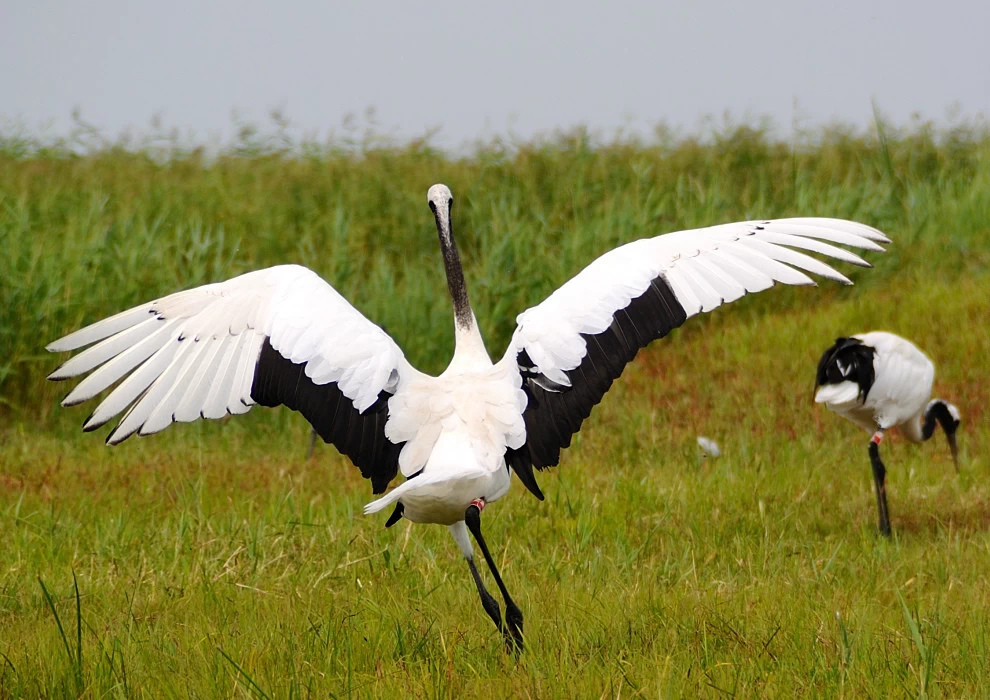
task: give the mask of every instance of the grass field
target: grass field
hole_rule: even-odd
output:
[[[986,424],[990,271],[990,133],[977,128],[940,132],[918,125],[878,140],[836,129],[790,145],[748,128],[653,146],[625,143],[593,147],[578,134],[551,144],[485,148],[465,158],[448,158],[424,145],[359,151],[307,150],[302,155],[243,148],[209,161],[196,151],[163,159],[112,147],[80,157],[0,139],[0,558],[0,697],[126,696],[391,697],[987,696],[990,689],[990,467]],[[329,446],[304,460],[309,428],[297,413],[257,410],[236,419],[183,425],[112,449],[78,429],[89,410],[57,407],[67,387],[43,381],[60,359],[43,352],[44,344],[85,323],[169,291],[285,261],[312,266],[399,341],[414,365],[441,371],[453,345],[450,312],[425,191],[436,180],[453,189],[455,225],[473,301],[492,355],[501,355],[517,312],[538,302],[600,252],[637,237],[740,219],[800,215],[852,217],[883,229],[895,240],[873,270],[843,268],[857,286],[770,290],[695,319],[641,353],[595,411],[556,471],[539,475],[547,502],[538,503],[519,485],[485,513],[486,536],[526,620],[527,651],[514,661],[480,606],[469,573],[445,530],[362,517],[371,487]],[[894,434],[884,446],[894,538],[878,538],[865,434],[811,403],[818,354],[838,335],[877,327],[914,338],[937,362],[936,391],[963,411],[958,475],[941,434],[919,449]],[[695,442],[699,434],[718,440],[724,457],[702,460]]]

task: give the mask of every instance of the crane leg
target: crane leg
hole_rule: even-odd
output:
[[[465,522],[469,530],[476,540],[503,598],[505,605],[505,626],[499,625],[505,638],[507,650],[518,654],[523,648],[523,618],[522,613],[509,594],[500,575],[495,562],[490,553],[481,532],[479,505],[472,503],[465,511]],[[481,591],[480,579],[474,571],[479,587]],[[484,594],[482,598],[484,605]]]
[[[472,557],[466,560],[467,561],[481,599],[482,604],[485,611],[495,624],[497,629],[504,632],[502,621],[500,606],[496,600],[485,587]]]
[[[883,437],[883,430],[877,430],[871,439],[869,446],[869,452],[876,493],[879,519],[879,531],[885,536],[890,537],[891,531],[885,487],[886,469],[879,455],[879,444]]]

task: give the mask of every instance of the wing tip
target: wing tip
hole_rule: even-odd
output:
[[[97,418],[97,414],[99,407],[96,408],[85,420],[82,425],[82,430],[85,432],[91,432],[105,425],[112,417],[112,416]]]
[[[67,408],[76,406],[88,400],[93,397],[73,397],[74,390],[64,397],[60,403],[61,407]]]
[[[116,446],[133,435],[139,430],[133,429],[121,435],[118,435],[120,428],[119,426],[114,431],[110,433],[106,439],[106,444],[109,446]]]
[[[61,375],[60,373],[65,365],[61,365],[46,376],[46,380],[56,382],[63,381],[72,378],[72,375],[67,374]]]
[[[93,339],[83,335],[83,332],[89,330],[88,326],[49,343],[45,346],[45,350],[52,353],[71,352],[92,344],[108,336],[106,336]]]
[[[68,352],[76,350],[97,341],[89,339],[82,333],[90,328],[87,326],[50,342],[45,347],[46,351],[54,353]]]

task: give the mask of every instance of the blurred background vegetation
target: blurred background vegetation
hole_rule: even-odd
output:
[[[334,143],[292,142],[277,119],[271,130],[243,124],[234,142],[210,150],[183,145],[174,132],[111,144],[82,122],[67,139],[42,141],[14,130],[0,136],[0,372],[0,409],[10,420],[47,421],[62,390],[42,380],[60,360],[44,352],[44,345],[81,325],[170,292],[287,261],[313,267],[370,318],[392,332],[413,363],[430,372],[443,370],[453,344],[449,307],[425,192],[433,182],[446,182],[455,194],[455,227],[474,304],[492,355],[500,355],[513,329],[515,314],[538,302],[596,256],[622,242],[670,231],[746,219],[792,216],[832,216],[860,220],[888,232],[896,242],[863,282],[882,304],[884,284],[891,275],[952,279],[984,270],[990,260],[990,128],[981,121],[941,129],[924,122],[898,128],[882,124],[867,134],[837,125],[778,139],[769,124],[721,124],[700,135],[683,136],[659,128],[651,142],[619,137],[604,144],[580,130],[535,143],[487,142],[457,156],[431,148],[428,139],[400,145],[382,142],[371,133]],[[788,306],[787,293],[755,298],[745,307],[750,314]],[[829,296],[849,293],[829,287]]]

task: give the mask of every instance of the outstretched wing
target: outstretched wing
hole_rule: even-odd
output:
[[[48,379],[63,380],[89,373],[61,402],[66,407],[88,400],[120,381],[83,424],[84,430],[93,430],[124,413],[106,441],[115,445],[135,433],[142,435],[158,432],[172,423],[244,413],[254,405],[275,406],[283,404],[302,413],[325,441],[331,442],[371,479],[375,493],[382,492],[396,473],[400,444],[393,444],[385,436],[389,397],[415,372],[391,337],[359,312],[313,271],[297,265],[282,265],[245,274],[230,280],[179,292],[99,321],[48,345],[51,352],[69,351],[92,345],[56,369]]]
[[[868,267],[867,261],[834,243],[880,252],[889,241],[881,232],[865,225],[837,219],[800,218],[771,221],[742,222],[667,234],[626,244],[601,256],[539,304],[518,315],[517,327],[503,361],[518,363],[529,402],[524,415],[528,439],[522,447],[507,454],[507,460],[527,486],[539,496],[531,466],[541,469],[558,464],[560,449],[569,446],[571,437],[639,349],[681,325],[687,318],[772,286],[776,282],[794,285],[815,283],[802,270],[849,285],[851,281],[828,265],[795,249],[807,250],[848,263]]]

